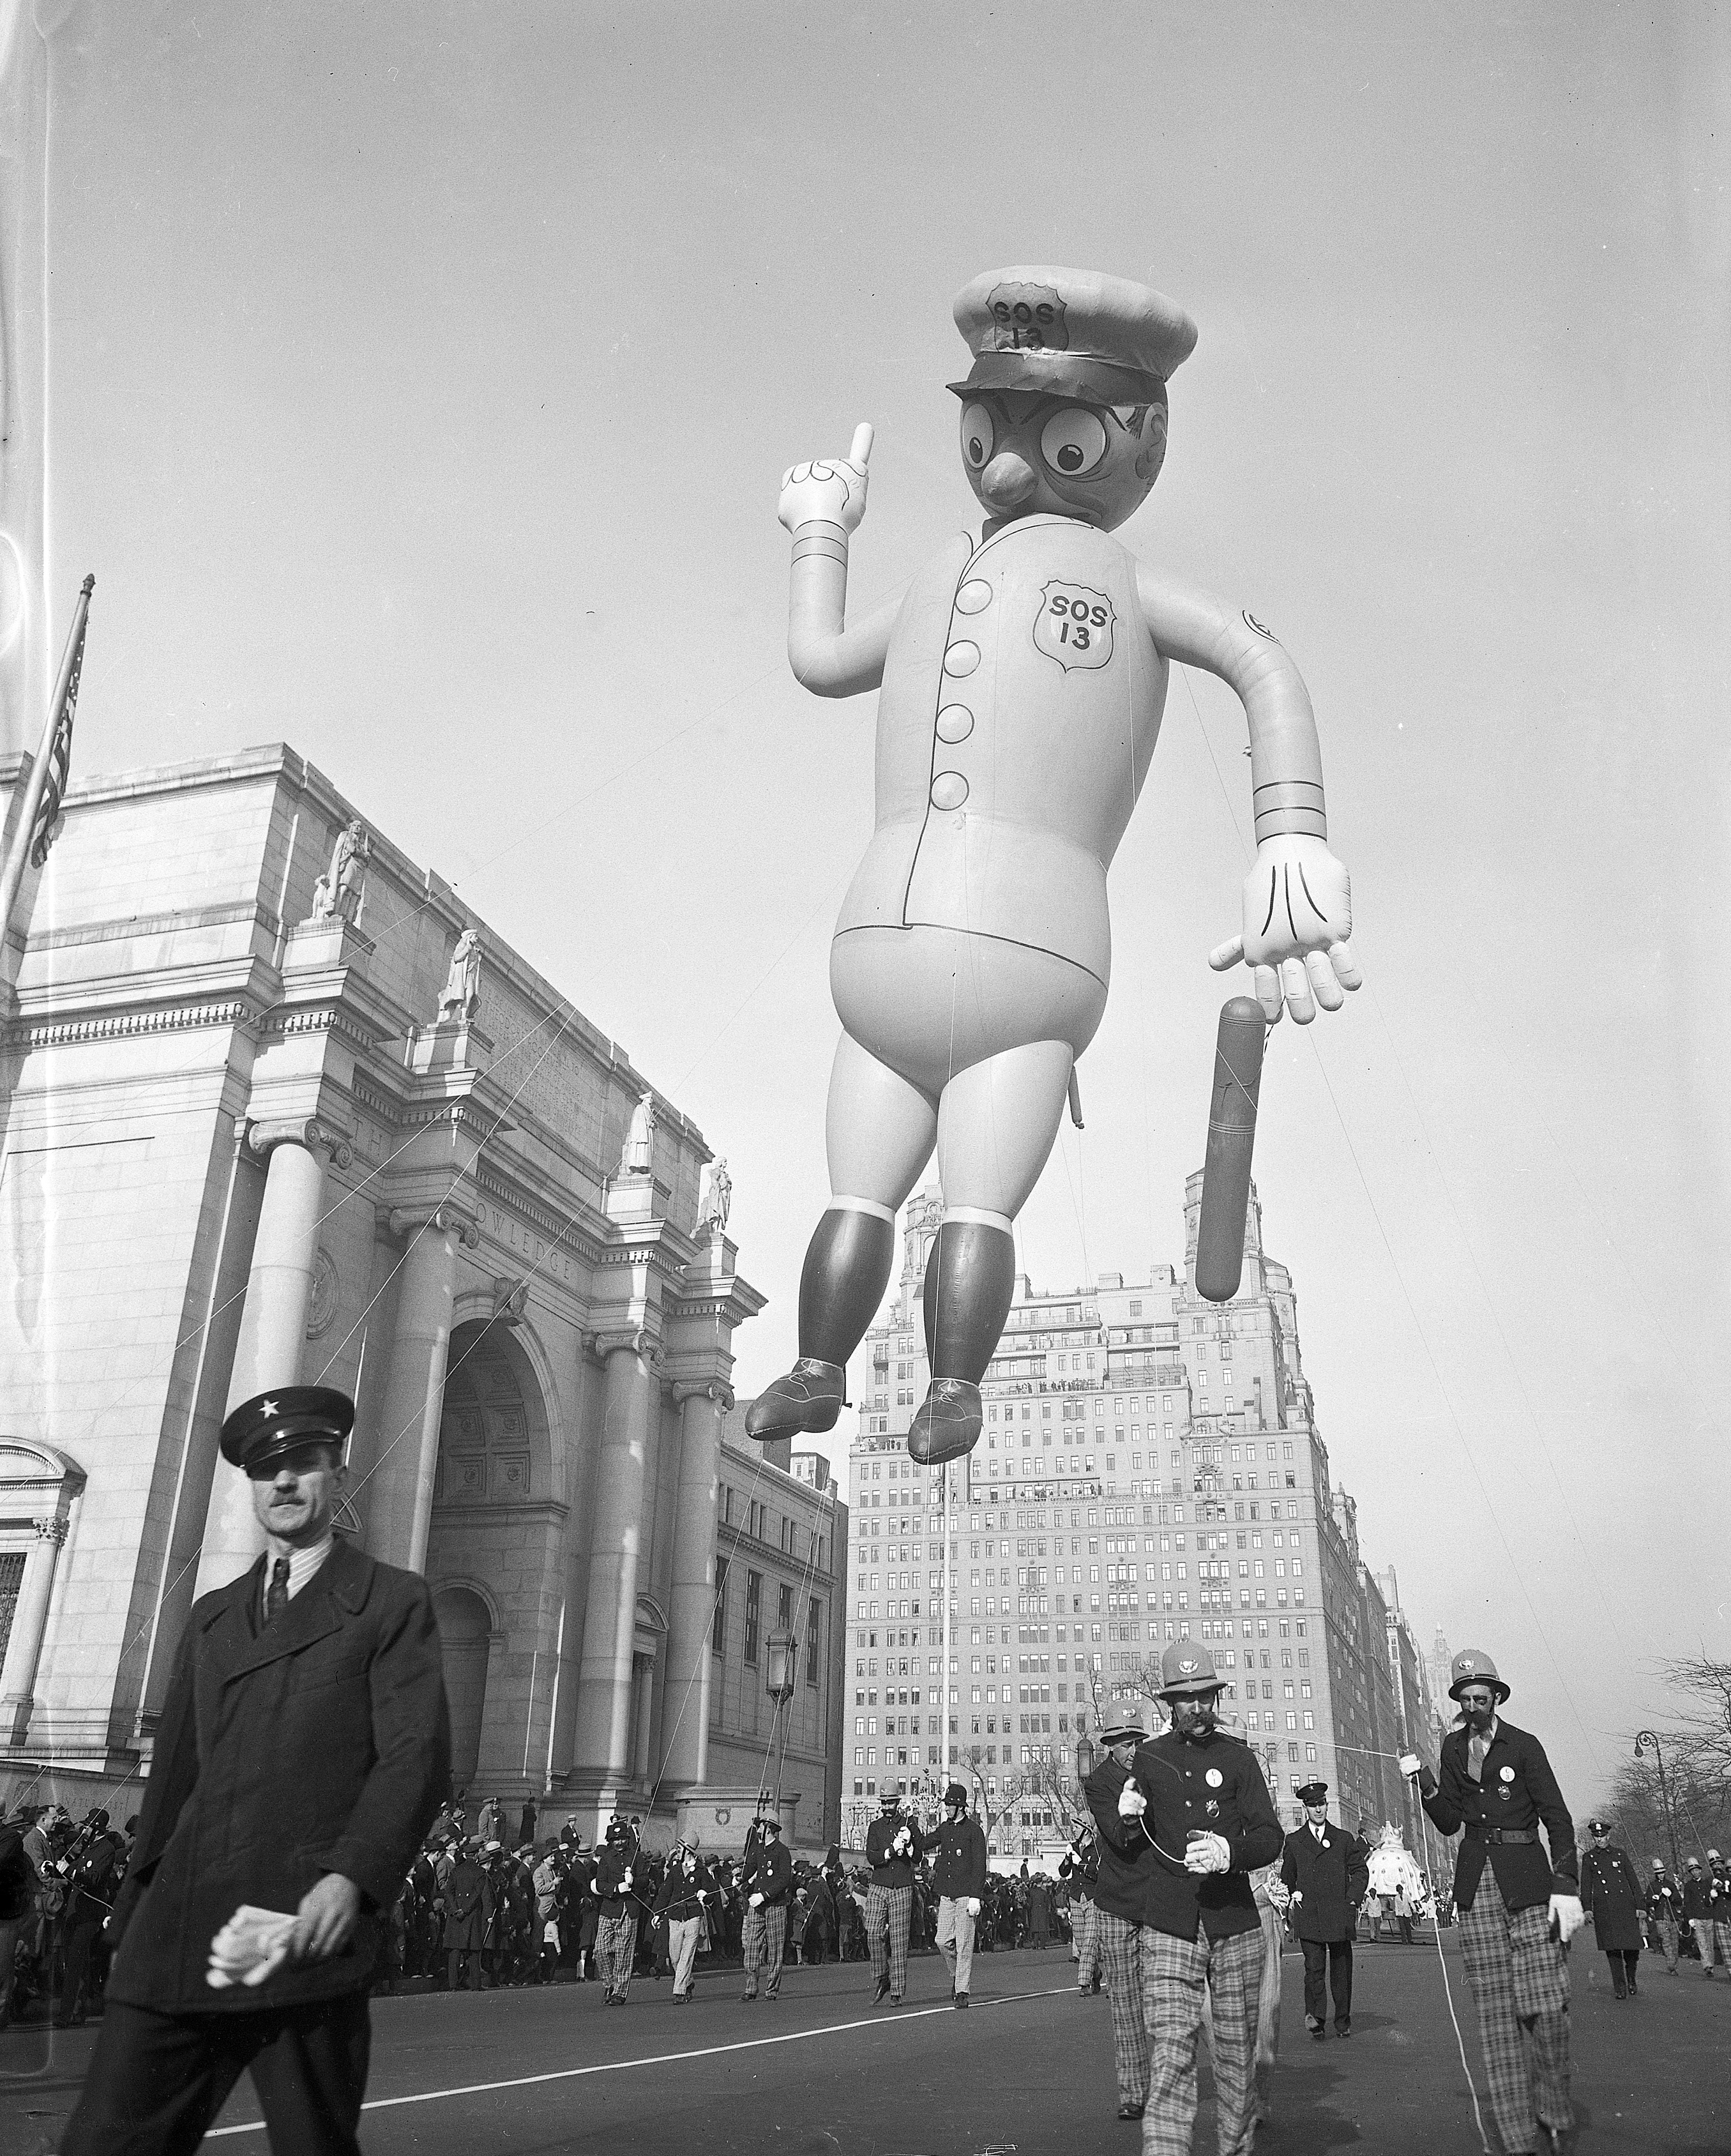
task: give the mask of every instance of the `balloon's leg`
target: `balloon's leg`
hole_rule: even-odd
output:
[[[846,1398],[846,1365],[882,1303],[894,1258],[894,1218],[930,1155],[937,1125],[936,1106],[924,1094],[844,1033],[832,1068],[826,1129],[832,1198],[808,1246],[801,1277],[799,1305],[799,1358],[791,1371],[758,1395],[747,1414],[747,1435],[762,1442],[832,1429]]]
[[[1220,1017],[1211,1091],[1196,1264],[1196,1286],[1201,1296],[1218,1303],[1232,1299],[1240,1282],[1267,1022],[1258,1004],[1248,998],[1233,998],[1223,1006]]]
[[[1068,1097],[1074,1055],[1067,1041],[1041,1041],[982,1059],[950,1080],[938,1108],[938,1154],[946,1209],[929,1258],[924,1290],[924,1324],[933,1380],[909,1431],[909,1450],[915,1460],[934,1465],[972,1450],[982,1429],[980,1382],[997,1345],[1013,1296],[1016,1276],[1012,1220],[1031,1192],[1050,1153]]]

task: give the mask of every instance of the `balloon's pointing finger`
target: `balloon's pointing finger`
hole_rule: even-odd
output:
[[[850,452],[850,461],[863,470],[868,466],[874,437],[874,430],[871,423],[862,421],[855,429]]]

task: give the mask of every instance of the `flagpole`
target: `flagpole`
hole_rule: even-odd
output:
[[[33,762],[23,805],[0,883],[0,949],[11,932],[13,918],[29,858],[33,834],[51,769],[54,740],[78,672],[89,606],[95,583],[94,575],[88,575],[81,586],[47,721]]]

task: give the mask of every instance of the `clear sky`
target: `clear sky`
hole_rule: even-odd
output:
[[[1365,988],[1340,1015],[1273,1037],[1257,1157],[1268,1245],[1293,1266],[1319,1422],[1372,1563],[1395,1563],[1414,1625],[1493,1651],[1582,1810],[1642,1716],[1653,1656],[1731,1646],[1725,1451],[1728,525],[1727,136],[1731,21],[1723,7],[1045,6],[791,7],[76,0],[53,46],[51,581],[61,621],[86,567],[99,576],[75,754],[84,773],[289,740],[620,1041],[730,1159],[742,1267],[772,1302],[740,1341],[742,1393],[786,1365],[803,1243],[823,1199],[828,927],[869,824],[873,702],[821,703],[793,683],[782,655],[787,543],[773,516],[781,468],[878,428],[854,595],[889,594],[975,512],[955,450],[954,293],[981,269],[1041,259],[1114,271],[1169,290],[1200,324],[1198,349],[1173,382],[1168,464],[1126,542],[1270,622],[1306,674],[1322,730],[1334,844],[1353,870]],[[1081,1071],[1088,1129],[1066,1136],[1021,1224],[1022,1263],[1047,1286],[1182,1256],[1181,1182],[1201,1161],[1218,978],[1205,953],[1234,927],[1249,819],[1242,715],[1219,684],[1175,673],[1152,782],[1114,870],[1114,999]]]

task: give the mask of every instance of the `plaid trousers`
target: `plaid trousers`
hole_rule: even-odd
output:
[[[1073,1903],[1073,1940],[1075,1946],[1078,1989],[1087,1991],[1104,1974],[1099,1943],[1099,1911],[1092,1901]]]
[[[782,1974],[787,1913],[786,1904],[771,1905],[746,1908],[743,1928],[744,1965],[745,1974],[745,1997],[756,1996],[758,1969],[767,1962],[769,1971],[766,1988],[771,1996],[776,1994]]]
[[[889,1888],[872,1883],[868,1889],[865,1917],[866,1930],[874,1979],[882,1982],[887,1973],[892,1996],[899,1999],[905,1991],[913,1893],[911,1887]],[[886,1969],[886,1932],[889,1938]]]
[[[1549,1938],[1549,1905],[1539,1904],[1511,1914],[1506,1907],[1489,1861],[1486,1862],[1471,1908],[1460,1917],[1463,1955],[1477,2005],[1491,2106],[1503,2148],[1512,2153],[1533,2150],[1537,2139],[1535,2122],[1567,2130],[1574,2123],[1570,2092],[1569,1979],[1565,1949]]]
[[[1679,1924],[1675,1919],[1656,1918],[1650,1920],[1650,1929],[1657,1933],[1658,1943],[1663,1953],[1667,1969],[1672,1973],[1677,1973],[1678,1966]]]
[[[1717,1918],[1713,1922],[1713,1936],[1718,1958],[1731,1969],[1731,1921]],[[3,1961],[0,1961],[0,1966],[3,1966]]]
[[[1145,2104],[1148,2096],[1150,2059],[1144,1989],[1144,1935],[1140,1925],[1096,1907],[1090,1944],[1096,1965],[1104,1975],[1112,2017],[1114,2061],[1120,2103]],[[1088,1964],[1085,1953],[1083,1966],[1085,1973]]]
[[[635,1953],[637,1920],[634,1912],[616,1917],[602,1915],[598,1923],[596,1953],[604,1980],[605,1994],[623,1999],[627,1996]]]
[[[1144,2156],[1190,2156],[1197,2100],[1197,2046],[1205,2005],[1211,2005],[1219,2156],[1249,2156],[1256,2129],[1253,2061],[1266,1953],[1265,1937],[1260,1923],[1247,1931],[1211,1941],[1201,1927],[1197,1938],[1189,1941],[1146,1926],[1141,1932],[1145,2017],[1152,2035],[1152,2056],[1143,2137]]]

